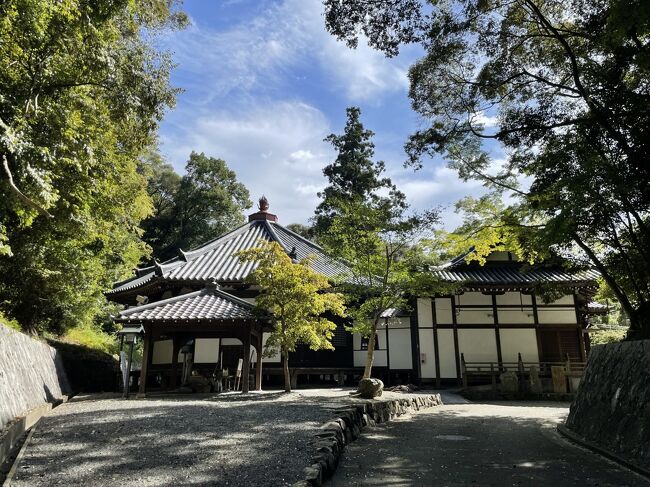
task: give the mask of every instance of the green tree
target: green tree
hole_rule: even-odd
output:
[[[314,227],[310,225],[306,225],[298,223],[286,224],[286,228],[299,235],[311,241],[315,241],[317,236]]]
[[[0,3],[0,127],[0,192],[0,271],[0,308],[30,331],[62,332],[72,326],[90,324],[105,302],[101,292],[127,273],[148,250],[140,238],[139,222],[152,211],[137,157],[152,141],[163,112],[174,104],[175,92],[169,85],[170,57],[152,47],[157,32],[183,25],[185,17],[168,1],[139,2],[26,0],[10,0]]]
[[[369,339],[363,378],[370,378],[374,361],[375,339],[382,313],[390,308],[407,309],[409,297],[432,295],[443,289],[426,270],[427,257],[422,251],[420,240],[430,235],[438,216],[433,212],[408,216],[399,213],[387,221],[385,207],[378,208],[371,203],[352,200],[339,206],[338,215],[332,219],[327,236],[322,239],[326,250],[346,263],[348,271],[339,277],[339,285],[346,296],[349,314],[353,324],[347,329]]]
[[[382,176],[385,171],[384,161],[373,161],[374,153],[373,132],[365,129],[360,120],[361,110],[356,107],[349,107],[347,111],[347,120],[343,135],[330,134],[326,139],[337,151],[336,160],[323,169],[323,173],[328,179],[329,185],[317,195],[323,199],[316,209],[314,223],[316,235],[321,236],[327,233],[332,221],[340,212],[340,208],[350,201],[369,201],[378,209],[383,208],[389,218],[390,211],[401,211],[407,207],[404,193],[399,192],[389,178]],[[385,191],[388,195],[381,195],[380,190]]]
[[[478,178],[498,195],[509,194],[515,203],[504,208],[504,217],[476,223],[470,234],[482,233],[488,240],[499,233],[509,234],[541,257],[550,249],[582,263],[587,262],[598,269],[630,319],[631,335],[650,337],[650,195],[647,182],[650,178],[650,93],[647,87],[650,74],[650,3],[639,0],[577,0],[569,3],[558,0],[478,0],[449,2],[406,0],[372,2],[325,0],[328,30],[354,47],[363,32],[372,46],[394,56],[405,43],[422,44],[426,54],[410,69],[410,96],[414,109],[430,121],[430,125],[412,135],[406,145],[412,165],[419,166],[425,156],[443,154],[464,178]],[[484,141],[497,140],[507,148],[508,159],[499,170],[484,151]]]
[[[345,313],[344,299],[341,294],[331,292],[328,279],[310,268],[311,259],[307,258],[295,264],[278,242],[263,241],[258,247],[241,251],[237,255],[242,261],[257,262],[257,269],[247,277],[250,282],[260,286],[260,293],[256,299],[256,306],[264,315],[270,312],[275,327],[266,342],[265,353],[271,355],[280,351],[282,358],[286,393],[291,391],[291,384],[289,372],[289,352],[295,351],[297,344],[306,342],[312,350],[333,349],[331,341],[336,324],[325,317],[326,314],[343,317]]]
[[[145,233],[143,238],[153,249],[153,255],[160,260],[165,260],[176,255],[179,248],[189,249],[219,236],[244,222],[243,210],[252,206],[249,193],[245,186],[237,180],[235,172],[229,169],[225,161],[198,153],[192,152],[185,167],[186,173],[183,177],[178,176],[170,165],[155,157],[149,160],[151,171],[148,187],[148,191],[154,203],[154,214],[142,223]]]

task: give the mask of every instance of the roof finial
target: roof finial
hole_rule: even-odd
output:
[[[268,200],[265,195],[261,195],[263,196],[259,199],[259,202],[258,207],[261,212],[267,212],[269,208],[269,204]]]

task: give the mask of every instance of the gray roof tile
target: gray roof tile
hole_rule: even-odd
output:
[[[196,292],[186,294],[121,311],[115,321],[120,322],[151,322],[181,320],[185,321],[228,320],[255,320],[254,305],[218,289],[208,287]]]
[[[279,242],[288,253],[294,249],[299,260],[313,254],[315,258],[311,267],[316,271],[332,278],[344,273],[346,269],[342,264],[328,257],[323,250],[317,245],[274,222],[266,221],[251,221],[221,237],[211,241],[191,251],[182,252],[180,256],[163,263],[139,270],[135,278],[115,284],[113,289],[107,292],[108,296],[135,289],[147,284],[155,279],[168,282],[210,282],[214,280],[221,282],[242,282],[258,265],[253,262],[241,262],[234,254],[239,251],[257,246],[261,240]]]

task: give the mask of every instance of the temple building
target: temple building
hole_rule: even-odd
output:
[[[494,252],[483,267],[460,258],[432,271],[444,281],[457,284],[455,295],[426,298],[411,297],[409,310],[386,310],[378,333],[373,375],[392,381],[443,384],[460,382],[462,362],[538,362],[585,361],[588,350],[588,304],[597,287],[595,271],[569,272],[559,267],[537,267],[529,270],[506,252]],[[144,345],[139,391],[175,389],[192,374],[207,377],[225,369],[236,380],[236,370],[243,370],[239,388],[243,391],[281,381],[280,356],[262,357],[262,351],[271,326],[269,319],[255,311],[254,303],[258,290],[244,280],[255,268],[255,263],[242,263],[234,254],[240,250],[250,248],[265,240],[278,242],[292,258],[299,260],[311,254],[313,269],[331,278],[345,273],[345,266],[329,257],[319,246],[279,224],[277,216],[270,213],[267,200],[262,198],[257,212],[250,215],[244,225],[193,250],[179,250],[178,257],[137,270],[132,278],[117,283],[106,294],[109,300],[127,306],[115,319],[122,324],[143,325]],[[339,319],[333,340],[334,351],[312,351],[302,346],[289,356],[293,384],[327,380],[352,383],[362,374],[368,340],[345,331],[345,320]],[[538,289],[548,285],[561,294],[547,304],[538,295]]]

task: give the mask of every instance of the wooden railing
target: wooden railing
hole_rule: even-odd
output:
[[[561,369],[562,373],[565,378],[579,378],[583,375],[586,363],[584,362],[571,361],[568,356],[564,362],[524,362],[521,358],[521,354],[518,354],[519,360],[516,362],[466,362],[463,354],[461,352],[461,368],[463,388],[467,389],[470,378],[474,377],[483,379],[488,378],[492,385],[493,390],[497,390],[497,382],[500,375],[505,372],[515,372],[520,380],[530,376],[531,367],[535,367],[540,378],[552,378],[555,370]],[[569,382],[569,390],[571,390],[571,385]]]

